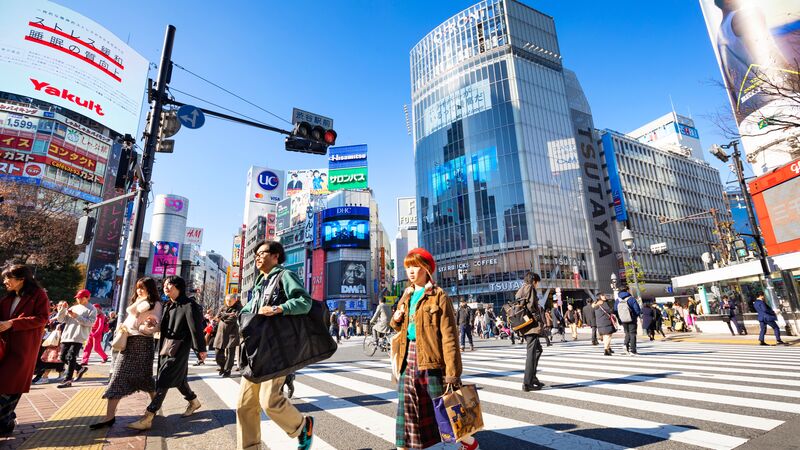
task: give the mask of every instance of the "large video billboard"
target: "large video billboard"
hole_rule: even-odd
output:
[[[2,90],[52,103],[83,115],[119,133],[137,134],[148,72],[148,61],[106,29],[93,21],[73,11],[45,0],[4,1],[0,18],[0,86]]]
[[[795,0],[743,1],[700,0],[708,31],[722,74],[724,82],[745,149],[750,156],[760,149],[780,150],[786,146],[782,141],[791,135],[797,135],[798,131],[782,123],[781,119],[796,118],[800,111],[796,101],[798,73],[800,57],[800,4]],[[770,151],[761,156],[760,163],[754,165],[754,171],[758,174],[789,161],[789,153],[782,151]]]
[[[369,229],[370,225],[369,220],[369,208],[363,207],[338,207],[336,208],[329,208],[323,211],[322,236],[322,246],[327,249],[340,248],[370,248]]]
[[[325,275],[327,288],[327,298],[334,297],[359,297],[367,295],[367,261],[338,261],[328,263]]]

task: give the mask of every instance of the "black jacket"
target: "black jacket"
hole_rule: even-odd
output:
[[[614,316],[614,312],[608,301],[601,303],[597,303],[593,306],[597,326],[598,334],[603,335],[612,334],[616,329],[612,324],[610,316]]]
[[[592,327],[596,327],[597,323],[595,317],[595,313],[591,303],[587,303],[582,309],[583,320],[587,324]]]
[[[471,326],[473,319],[473,314],[471,308],[467,307],[459,307],[457,314],[457,322],[458,326]]]
[[[198,352],[206,352],[206,346],[204,338],[204,320],[202,307],[193,299],[182,295],[174,301],[169,301],[165,303],[162,317],[159,344],[159,349],[163,348],[168,339],[181,341],[177,352],[174,357],[159,356],[157,380],[157,387],[162,388],[177,387],[183,383],[188,373],[189,352],[192,348]]]

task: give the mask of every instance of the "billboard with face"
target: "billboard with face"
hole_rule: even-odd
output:
[[[177,275],[177,268],[180,256],[179,247],[180,243],[159,241],[154,244],[155,248],[153,261],[151,271],[154,274],[165,276]]]
[[[287,170],[286,196],[292,196],[302,193],[307,193],[313,196],[326,195],[330,193],[328,185],[328,169],[304,169],[300,170]]]
[[[367,295],[367,262],[363,261],[338,261],[327,264],[326,278],[327,290],[327,297],[358,297]]]

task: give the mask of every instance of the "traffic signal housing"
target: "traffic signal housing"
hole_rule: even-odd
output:
[[[97,220],[93,217],[88,215],[84,215],[79,219],[76,234],[75,241],[75,245],[86,245],[91,241],[94,236],[94,228]]]
[[[300,122],[295,125],[294,131],[285,140],[285,147],[287,151],[294,151],[321,155],[325,155],[329,146],[335,145],[337,137],[336,131],[332,129],[327,129],[318,125],[314,126],[307,122]]]
[[[115,181],[115,188],[117,189],[126,191],[130,189],[135,179],[135,171],[138,160],[138,153],[134,150],[126,146],[123,148],[121,153]]]
[[[177,110],[173,109],[174,110],[162,110],[158,134],[158,139],[156,148],[156,152],[165,153],[172,153],[174,150],[175,139],[165,139],[175,135],[182,127],[177,115]]]

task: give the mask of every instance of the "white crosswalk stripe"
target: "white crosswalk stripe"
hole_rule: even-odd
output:
[[[602,356],[602,349],[582,341],[547,346],[539,364],[539,379],[549,385],[541,391],[523,393],[521,389],[525,360],[524,346],[511,346],[505,341],[483,341],[476,350],[462,353],[464,382],[478,384],[486,429],[477,434],[482,449],[514,448],[597,449],[620,449],[636,447],[732,449],[783,424],[800,413],[800,348],[754,348],[716,344],[686,344],[660,341],[640,343],[640,357]],[[328,428],[317,425],[314,448],[394,448],[397,386],[390,381],[388,358],[322,363],[300,370],[295,383],[295,403],[309,405],[318,424],[331,423]],[[238,378],[223,379],[203,370],[201,378],[233,409],[238,395]],[[292,448],[296,443],[264,416],[261,436],[271,449]],[[361,345],[361,340],[351,341],[346,346]],[[456,448],[451,445],[439,445],[434,448]]]

